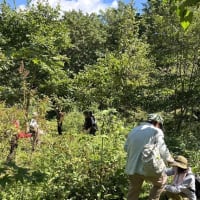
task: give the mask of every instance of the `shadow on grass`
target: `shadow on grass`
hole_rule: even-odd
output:
[[[4,167],[0,168],[0,186],[2,186],[4,187],[5,185],[14,183],[19,181],[23,183],[24,182],[26,181],[34,183],[42,182],[44,179],[46,175],[45,174],[40,172],[41,171],[33,171],[27,168],[20,167],[18,166],[14,163],[10,163],[8,164],[4,164]]]

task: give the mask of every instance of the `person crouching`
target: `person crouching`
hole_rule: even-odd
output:
[[[179,155],[180,156],[175,157],[174,162],[171,164],[172,168],[167,168],[166,171],[167,176],[174,176],[173,179],[172,183],[170,184],[165,185],[163,193],[161,195],[160,199],[163,200],[172,199],[177,200],[181,200],[184,198],[186,198],[190,200],[196,200],[195,189],[195,176],[192,172],[190,168],[189,166],[188,168],[188,163],[187,159],[183,156]]]

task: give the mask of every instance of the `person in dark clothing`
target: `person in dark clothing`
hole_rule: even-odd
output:
[[[89,111],[89,114],[91,118],[92,124],[92,128],[95,133],[98,129],[97,123],[95,117],[92,112],[93,111]]]
[[[92,135],[95,135],[97,128],[96,130],[96,125],[95,118],[92,113],[91,111],[85,111],[83,112],[85,119],[83,127],[85,131],[86,129],[86,132]]]
[[[58,134],[61,135],[62,135],[62,128],[64,117],[64,113],[58,109],[56,109],[57,119],[57,126]]]
[[[96,121],[96,120],[92,112],[93,111],[89,111],[89,115],[91,118],[93,126],[94,125]]]
[[[12,124],[12,130],[11,132],[12,134],[10,142],[10,150],[8,155],[7,158],[6,162],[9,163],[15,160],[17,147],[18,147],[18,139],[19,139],[18,135],[20,131],[20,124],[19,120],[14,120]]]
[[[10,151],[8,156],[7,157],[7,161],[5,162],[9,163],[11,162],[15,159],[16,151],[16,150],[18,146],[18,138],[17,134],[14,134],[11,139],[10,144]]]

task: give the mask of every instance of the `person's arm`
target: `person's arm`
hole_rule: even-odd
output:
[[[167,185],[165,186],[165,190],[173,193],[178,193],[183,192],[181,193],[186,193],[194,187],[195,183],[195,179],[193,175],[190,175],[186,176],[186,177],[182,184],[178,185],[174,186],[176,185]]]
[[[187,186],[183,185],[173,186],[175,185],[166,185],[165,188],[165,190],[170,192],[173,193],[177,194],[178,193],[185,192],[183,191],[187,190]]]
[[[190,187],[191,183],[184,183],[186,184],[176,185],[178,186],[171,185],[167,185],[165,186],[165,190],[173,193],[182,193],[180,192],[185,193],[186,193]]]
[[[174,161],[172,156],[169,151],[166,144],[165,143],[164,139],[164,135],[162,131],[162,130],[159,129],[157,134],[156,136],[157,140],[160,153],[161,156],[166,163],[168,162],[172,162]]]
[[[167,176],[171,176],[175,174],[175,172],[174,168],[166,168],[165,173]]]
[[[128,137],[124,145],[124,151],[127,152],[128,148]]]

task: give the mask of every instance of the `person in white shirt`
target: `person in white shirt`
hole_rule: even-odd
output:
[[[29,126],[29,130],[32,135],[32,151],[35,151],[36,145],[38,144],[39,138],[39,126],[37,120],[38,114],[35,112],[34,112],[31,120]]]
[[[164,134],[162,130],[163,122],[163,118],[158,114],[149,114],[147,121],[134,128],[129,134],[126,141],[124,148],[127,153],[127,160],[125,172],[128,176],[129,180],[129,188],[127,198],[127,200],[138,200],[141,188],[144,181],[150,181],[153,185],[149,196],[149,200],[158,200],[163,189],[165,183],[168,177],[163,173],[158,176],[154,177],[148,175],[144,168],[144,164],[142,160],[142,153],[145,145],[150,143],[151,140],[155,138],[157,142],[160,154],[163,160],[167,162],[173,161],[172,157],[165,143],[164,138]]]

